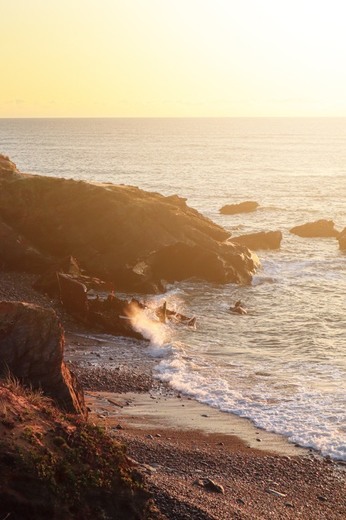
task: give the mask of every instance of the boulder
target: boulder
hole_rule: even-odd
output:
[[[161,248],[149,256],[147,260],[154,277],[159,277],[170,283],[191,278],[196,278],[205,280],[211,283],[226,283],[231,282],[246,283],[250,282],[249,273],[254,272],[258,265],[258,259],[256,255],[252,255],[248,249],[241,246],[236,246],[232,244],[220,244],[218,249],[211,250],[197,245],[190,245],[180,242],[175,244]]]
[[[234,237],[229,240],[234,243],[243,245],[247,247],[252,250],[257,250],[278,249],[280,248],[282,237],[281,231],[271,231],[269,232],[261,232]]]
[[[332,220],[320,219],[320,220],[293,227],[290,231],[290,233],[303,237],[311,238],[318,237],[339,237],[339,232],[335,229],[335,225]]]
[[[57,272],[57,276],[60,290],[60,298],[61,302],[66,309],[69,313],[78,317],[82,319],[83,321],[86,320],[88,312],[88,307],[87,289],[85,285],[75,280],[70,276],[66,274],[58,273]]]
[[[338,237],[339,245],[340,250],[346,250],[346,228],[344,228],[340,233]]]
[[[0,170],[0,216],[4,222],[34,244],[37,249],[59,258],[70,255],[76,258],[83,272],[90,276],[100,278],[113,285],[116,291],[149,292],[160,290],[161,280],[145,261],[151,253],[183,243],[193,251],[194,246],[200,257],[203,250],[212,272],[201,267],[194,254],[186,255],[186,261],[191,263],[186,268],[187,275],[229,281],[245,280],[250,281],[253,273],[248,267],[254,267],[252,254],[243,247],[233,245],[232,253],[223,243],[230,235],[227,231],[185,204],[186,200],[175,195],[166,197],[156,193],[149,193],[132,186],[101,185],[78,181],[18,173],[4,174]]]
[[[246,201],[236,204],[229,204],[224,206],[219,210],[221,214],[231,215],[234,214],[252,212],[256,210],[257,209],[259,205],[257,202],[253,201]]]
[[[35,305],[26,303],[1,301],[0,306],[0,374],[5,375],[9,372],[24,384],[30,386],[34,389],[42,389],[45,394],[49,396],[61,407],[68,412],[87,415],[83,392],[74,375],[63,362],[64,340],[64,333],[55,313],[52,309],[45,309]]]

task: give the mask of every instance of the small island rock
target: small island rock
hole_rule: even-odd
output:
[[[224,206],[219,210],[221,214],[231,215],[234,214],[252,212],[256,210],[257,209],[259,205],[257,202],[253,201],[246,201],[236,204],[229,204]]]
[[[293,227],[289,232],[301,237],[311,238],[320,237],[318,238],[333,237],[339,237],[339,232],[335,229],[335,225],[332,220],[320,219],[320,220]]]

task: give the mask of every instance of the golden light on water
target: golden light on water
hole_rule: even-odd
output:
[[[0,50],[1,64],[0,117],[45,117],[190,116],[346,116],[346,70],[344,66],[346,54],[346,40],[344,36],[345,4],[337,0],[324,1],[294,0],[283,2],[272,0],[155,0],[51,0],[0,0],[1,13]]]

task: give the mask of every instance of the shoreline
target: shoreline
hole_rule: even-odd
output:
[[[153,377],[152,370],[157,361],[146,353],[146,344],[142,341],[103,335],[86,329],[68,316],[57,302],[39,294],[31,288],[32,276],[0,272],[0,298],[21,300],[55,308],[65,329],[65,361],[81,381],[89,410],[89,420],[103,427],[117,440],[125,444],[127,453],[136,469],[143,474],[157,506],[168,520],[219,520],[232,518],[247,520],[274,518],[314,520],[319,519],[340,520],[346,516],[346,499],[344,491],[346,483],[345,467],[306,449],[294,446],[281,436],[257,429],[249,420],[223,412],[176,393]],[[210,481],[216,485],[210,489]]]

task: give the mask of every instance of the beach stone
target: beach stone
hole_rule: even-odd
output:
[[[266,491],[271,494],[273,495],[281,498],[286,497],[286,494],[270,488],[267,488]]]
[[[76,378],[63,361],[64,343],[64,332],[53,309],[45,309],[36,305],[26,303],[1,301],[0,306],[0,376],[5,377],[8,371],[23,384],[29,385],[34,389],[42,389],[45,394],[50,397],[62,408],[71,413],[87,415],[83,391]]]
[[[234,243],[243,245],[247,247],[252,250],[264,250],[279,249],[281,244],[282,239],[282,235],[281,231],[271,231],[267,232],[261,232],[233,237],[230,240]]]
[[[302,237],[310,238],[321,237],[321,238],[328,237],[339,237],[339,232],[335,228],[335,223],[331,220],[321,219],[314,222],[310,222],[302,225],[296,226],[290,229],[290,233]]]
[[[224,489],[222,485],[209,478],[205,478],[203,479],[199,479],[195,480],[194,484],[213,492],[224,494]]]
[[[259,204],[257,202],[253,201],[246,201],[236,204],[231,204],[225,205],[219,210],[221,214],[225,214],[230,215],[234,214],[250,212],[254,211],[258,208]]]

